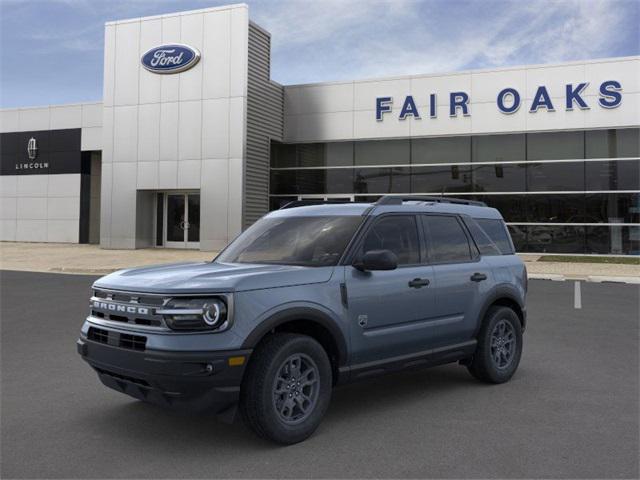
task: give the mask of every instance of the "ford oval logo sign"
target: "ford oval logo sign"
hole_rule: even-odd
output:
[[[155,47],[147,51],[141,58],[141,62],[144,68],[154,73],[164,74],[177,73],[187,70],[194,66],[200,60],[200,52],[196,49],[187,45],[179,44],[169,44]]]

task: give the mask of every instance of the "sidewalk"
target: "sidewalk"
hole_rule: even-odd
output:
[[[215,256],[216,252],[202,252],[194,250],[162,249],[112,250],[101,249],[96,245],[90,245],[39,243],[0,242],[0,270],[10,270],[86,274],[106,274],[119,269],[152,264],[211,260]],[[593,281],[623,281],[629,283],[640,283],[640,265],[555,262],[538,262],[540,255],[521,255],[526,263],[530,278],[542,278],[554,280],[568,280],[579,279]]]
[[[40,243],[0,242],[0,270],[12,270],[103,275],[119,269],[154,264],[211,260],[217,252],[203,252],[195,250],[165,249],[114,250],[100,249],[97,245]]]

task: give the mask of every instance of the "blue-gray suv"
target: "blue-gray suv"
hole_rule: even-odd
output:
[[[212,411],[231,421],[238,407],[246,423],[260,436],[285,444],[303,441],[315,431],[327,409],[334,385],[402,369],[459,362],[478,380],[499,384],[511,379],[520,362],[526,318],[527,273],[524,264],[518,257],[500,212],[479,202],[433,197],[384,196],[375,203],[288,205],[263,217],[239,236],[211,262],[177,264],[121,270],[95,281],[88,314],[77,343],[78,353],[94,368],[104,385],[150,403]]]

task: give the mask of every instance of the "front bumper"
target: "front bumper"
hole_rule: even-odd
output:
[[[89,340],[83,335],[77,340],[77,351],[86,362],[95,369],[103,384],[113,389],[139,399],[160,405],[187,409],[191,411],[207,410],[217,414],[237,404],[244,370],[251,354],[251,350],[218,351],[206,352],[178,352],[153,350],[137,351]],[[240,363],[236,357],[245,357],[242,365],[229,366],[231,356],[235,358],[235,363]]]

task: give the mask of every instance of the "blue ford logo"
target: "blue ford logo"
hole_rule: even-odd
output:
[[[145,69],[155,73],[163,74],[176,73],[184,71],[194,66],[200,60],[200,52],[196,49],[187,45],[177,44],[170,44],[155,47],[147,51],[141,58],[141,62]]]

